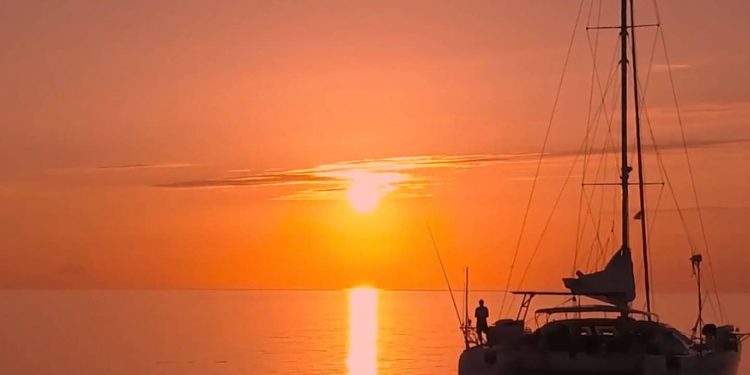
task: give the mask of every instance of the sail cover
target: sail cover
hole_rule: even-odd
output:
[[[615,305],[622,306],[627,304],[635,299],[635,284],[633,272],[633,264],[630,249],[624,248],[618,251],[610,260],[603,270],[587,274],[577,271],[577,278],[567,278],[563,279],[564,284],[573,293],[590,297]]]

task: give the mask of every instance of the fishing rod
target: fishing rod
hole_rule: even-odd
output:
[[[456,300],[445,268],[442,259],[441,255],[429,223],[427,223],[427,227],[431,240],[434,249],[446,283],[455,312],[460,326],[464,325],[463,324]],[[462,327],[461,330],[465,337],[466,333],[465,330]]]

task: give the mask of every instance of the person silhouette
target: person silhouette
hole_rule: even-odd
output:
[[[487,319],[489,316],[489,312],[488,308],[484,306],[484,300],[480,298],[479,302],[479,306],[475,310],[476,325],[477,339],[480,345],[484,343],[482,336],[483,332],[486,337],[488,333],[488,326]]]

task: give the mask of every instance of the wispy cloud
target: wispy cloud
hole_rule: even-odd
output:
[[[488,154],[471,154],[469,155],[439,155],[396,157],[345,161],[298,169],[278,169],[255,172],[247,170],[231,170],[225,177],[181,181],[159,185],[166,188],[207,188],[246,187],[267,187],[293,185],[300,186],[297,190],[275,198],[281,200],[320,200],[333,199],[352,187],[364,183],[371,184],[395,197],[404,198],[429,196],[426,187],[434,182],[424,171],[436,169],[462,169],[479,167],[491,164],[528,162],[538,156],[534,154],[512,154],[508,155]]]
[[[141,163],[139,164],[132,164],[110,165],[106,165],[95,167],[96,169],[103,170],[121,170],[144,169],[153,169],[176,168],[184,168],[197,166],[195,164],[185,163],[161,163],[149,164]]]
[[[228,171],[225,176],[179,181],[157,185],[157,187],[179,189],[248,187],[253,188],[264,188],[290,186],[297,187],[271,199],[280,200],[325,200],[338,198],[358,184],[369,184],[383,193],[399,198],[408,198],[429,196],[428,187],[437,183],[431,170],[454,170],[475,168],[501,164],[533,168],[540,154],[526,153],[524,154],[484,154],[408,156],[344,161],[304,168],[292,169],[271,169],[260,171],[237,169]],[[750,139],[735,139],[733,140],[703,140],[690,143],[689,148],[713,147],[731,144],[749,143]],[[574,150],[545,154],[546,166],[557,165],[553,160],[560,162],[577,154]],[[682,148],[682,142],[661,142],[660,147],[662,151]],[[511,177],[517,181],[524,181],[532,177],[520,175]],[[541,178],[565,178],[565,175],[550,175]],[[648,146],[644,152],[654,152]]]
[[[163,163],[140,163],[118,164],[91,166],[87,166],[65,167],[49,169],[48,172],[57,173],[84,173],[103,172],[110,171],[114,172],[119,171],[131,171],[152,170],[165,169],[188,168],[201,166],[200,164],[169,162],[165,162]]]
[[[671,67],[671,70],[678,70],[689,69],[694,67],[694,65],[690,64],[670,64],[672,65],[664,64],[654,64],[652,68],[653,71],[657,72],[661,72],[668,71]]]
[[[720,126],[716,123],[722,124],[728,118],[745,123],[750,119],[750,101],[723,101],[719,102],[708,102],[683,105],[680,109],[684,117],[690,117],[689,125],[698,125],[705,122],[710,123],[712,127]],[[676,114],[674,106],[649,108],[649,112],[652,119],[657,118],[675,118]]]
[[[683,108],[683,112],[691,114],[695,113],[704,114],[709,114],[722,113],[735,115],[740,114],[744,114],[746,117],[750,111],[750,102],[746,101],[732,101],[728,102],[701,103]]]

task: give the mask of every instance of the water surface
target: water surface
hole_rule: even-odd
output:
[[[362,375],[423,374],[455,374],[457,358],[463,346],[455,311],[446,292],[396,292],[357,289],[350,291],[300,292],[216,291],[0,291],[0,374],[166,374],[339,374]],[[691,326],[695,313],[692,295],[665,295],[657,297],[657,307],[664,320],[684,330]],[[723,300],[724,307],[735,325],[750,327],[750,311],[745,295],[725,295]],[[498,293],[474,293],[469,297],[472,302],[481,297],[487,300],[493,317],[500,298]],[[750,363],[743,361],[742,375],[750,375]]]

